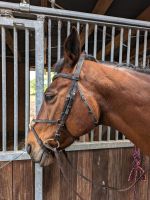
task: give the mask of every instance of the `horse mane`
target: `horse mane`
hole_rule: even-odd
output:
[[[85,54],[85,60],[93,61],[94,62],[106,64],[115,66],[116,67],[123,68],[121,67],[128,69],[142,73],[146,74],[150,74],[150,68],[142,68],[142,66],[136,67],[135,65],[131,64],[124,63],[120,64],[116,62],[102,61],[97,60],[93,55],[91,55]],[[54,66],[54,70],[56,73],[60,73],[61,70],[64,64],[64,58],[61,58]]]
[[[116,62],[102,61],[97,60],[94,56],[90,55],[86,55],[85,58],[85,60],[88,60],[93,61],[98,63],[102,63],[112,65],[116,67],[123,68],[121,67],[128,69],[142,73],[149,74],[150,74],[150,68],[142,68],[142,66],[136,67],[136,66],[132,64],[122,63],[120,64]]]

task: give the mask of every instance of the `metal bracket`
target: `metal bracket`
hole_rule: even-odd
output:
[[[45,20],[45,16],[43,15],[37,15],[37,20],[40,21],[44,21]]]
[[[2,9],[0,9],[0,16],[7,17],[13,17],[13,13],[12,10]]]
[[[22,1],[24,2],[20,3],[20,10],[22,11],[29,12],[30,10],[30,4],[28,3],[24,0]]]

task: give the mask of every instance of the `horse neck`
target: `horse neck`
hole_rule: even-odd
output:
[[[101,120],[102,124],[108,125],[113,127],[124,133],[127,133],[127,137],[130,133],[131,137],[132,137],[131,131],[135,130],[134,124],[136,120],[143,121],[141,118],[141,114],[138,109],[145,105],[145,99],[149,99],[149,103],[150,101],[150,88],[149,83],[150,79],[149,76],[135,72],[125,69],[121,69],[113,66],[109,66],[105,64],[100,64],[88,61],[84,64],[90,69],[86,72],[88,74],[87,78],[90,82],[88,88],[92,83],[95,86],[91,88],[92,91],[94,87],[95,98],[96,97],[99,108],[101,115]],[[150,112],[150,104],[147,104],[147,108]],[[137,125],[137,129],[141,129]],[[144,86],[144,91],[142,90]],[[135,119],[135,115],[136,117],[138,119]],[[145,97],[144,99],[143,94]]]

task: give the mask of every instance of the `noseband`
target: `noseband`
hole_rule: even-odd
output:
[[[54,76],[53,81],[59,77],[71,80],[72,81],[71,84],[68,94],[67,94],[63,110],[61,114],[60,119],[56,120],[42,119],[33,119],[30,125],[30,128],[34,135],[37,141],[41,148],[48,149],[55,151],[55,150],[60,148],[61,131],[63,130],[67,119],[71,110],[77,91],[79,92],[81,99],[88,110],[88,112],[90,115],[92,119],[95,126],[99,125],[98,124],[98,121],[95,116],[93,112],[81,90],[82,89],[79,89],[78,83],[80,76],[80,74],[84,60],[85,60],[85,54],[81,55],[79,60],[75,67],[75,71],[74,74],[59,73]],[[43,142],[39,137],[34,127],[35,123],[44,123],[52,125],[57,125],[57,130],[56,130],[54,138],[49,139]],[[57,147],[55,148],[51,147],[53,146],[48,145],[48,141],[54,141],[57,143]]]

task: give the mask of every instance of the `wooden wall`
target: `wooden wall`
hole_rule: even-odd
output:
[[[100,150],[88,151],[72,152],[68,153],[69,157],[75,168],[82,172],[86,176],[93,180],[99,180],[101,184],[103,180],[107,185],[119,188],[127,187],[131,184],[128,182],[128,178],[131,168],[132,158],[131,160],[132,148],[119,148],[121,149]],[[50,165],[52,166],[44,168],[44,200],[80,200],[76,196],[71,189],[73,187],[76,191],[80,193],[84,200],[134,200],[133,191],[123,192],[125,193],[120,193],[113,191],[107,191],[103,189],[99,188],[94,188],[87,182],[80,177],[78,177],[66,163],[64,160],[63,164],[67,175],[71,180],[70,184],[68,185],[61,174],[56,164]],[[150,173],[146,177],[146,181],[142,181],[138,183],[136,187],[137,195],[138,200],[150,200]],[[144,162],[146,166],[150,166],[150,162],[148,157],[144,157]]]
[[[34,173],[33,169],[34,169],[33,165],[31,161],[14,161],[2,169],[0,169],[0,200],[34,200]],[[0,162],[0,167],[3,163],[4,165],[4,162]]]
[[[129,186],[128,178],[131,167],[131,158],[132,148],[119,148],[121,149],[99,150],[87,151],[73,152],[69,152],[68,155],[75,168],[94,181],[98,180],[101,184],[103,180],[107,185],[115,187],[121,188]],[[43,200],[80,200],[73,192],[72,187],[80,193],[84,200],[134,200],[133,191],[123,192],[125,193],[120,193],[113,191],[107,191],[103,189],[99,188],[94,188],[87,182],[80,177],[77,177],[76,173],[69,167],[65,160],[63,160],[63,164],[65,171],[67,175],[71,181],[69,185],[66,182],[61,174],[59,169],[56,163],[44,168],[43,183],[44,190],[43,195]],[[7,166],[0,170],[0,200],[34,200],[34,164],[30,161],[14,161]],[[137,200],[150,200],[150,174],[147,173],[146,180],[138,183],[136,187],[137,195]],[[146,167],[150,165],[150,161],[148,157],[144,157],[144,162]],[[0,165],[3,163],[1,161]]]

